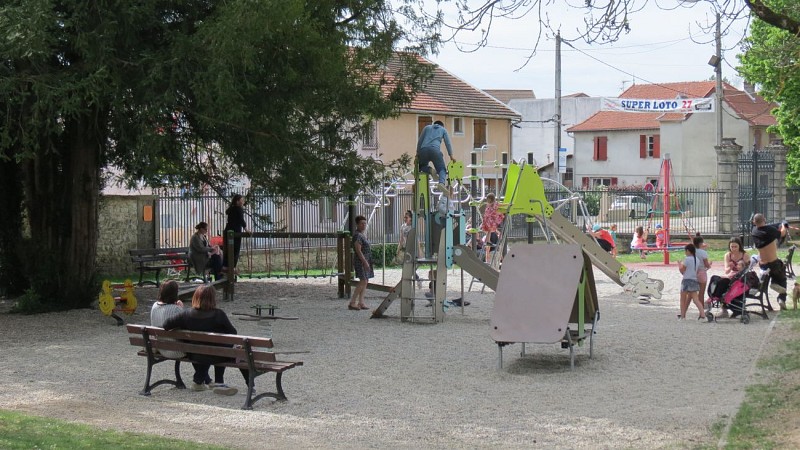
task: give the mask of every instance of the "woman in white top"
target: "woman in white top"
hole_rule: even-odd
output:
[[[158,300],[153,304],[150,315],[151,319],[151,326],[163,328],[163,324],[170,318],[180,315],[183,311],[183,304],[178,298],[178,283],[172,279],[163,283],[160,288]],[[169,358],[179,358],[184,356],[184,353],[175,351],[161,350],[160,353]]]

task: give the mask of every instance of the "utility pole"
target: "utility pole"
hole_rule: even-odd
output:
[[[716,107],[717,129],[717,139],[716,144],[718,147],[722,147],[723,129],[723,119],[722,102],[724,93],[723,92],[722,77],[721,32],[721,20],[720,13],[716,12],[716,27],[715,32],[716,54],[715,76],[716,80]]]
[[[560,165],[559,155],[561,144],[561,129],[562,125],[561,110],[561,46],[560,29],[556,36],[556,49],[555,53],[556,57],[555,68],[555,132],[554,139],[555,143],[554,156],[555,180],[559,183],[561,183]]]

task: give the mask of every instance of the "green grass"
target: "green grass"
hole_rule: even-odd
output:
[[[24,449],[98,449],[102,448],[125,449],[187,449],[224,449],[225,447],[214,446],[135,433],[108,431],[95,427],[60,420],[27,415],[0,409],[0,448],[9,450]]]
[[[781,311],[778,321],[790,323],[793,337],[781,342],[779,349],[760,361],[757,366],[767,373],[759,379],[759,383],[747,387],[745,399],[731,424],[726,449],[765,449],[786,448],[790,443],[783,440],[786,436],[786,430],[782,424],[788,417],[794,417],[800,414],[800,378],[796,373],[800,368],[800,311]],[[713,428],[716,435],[720,437],[723,426]]]

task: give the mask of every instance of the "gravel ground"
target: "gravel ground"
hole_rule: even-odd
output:
[[[249,312],[250,305],[270,303],[280,306],[276,314],[299,317],[298,321],[276,321],[271,328],[277,351],[310,351],[285,357],[303,360],[305,365],[284,374],[284,385],[289,402],[260,401],[252,411],[242,411],[243,392],[231,397],[160,387],[149,398],[137,395],[143,385],[146,363],[128,343],[125,330],[95,309],[34,316],[0,314],[0,345],[3,350],[1,408],[77,421],[117,430],[144,432],[238,448],[412,448],[534,447],[539,448],[689,448],[701,443],[717,444],[710,427],[736,413],[746,385],[753,382],[754,365],[772,329],[771,322],[755,317],[748,326],[729,319],[713,323],[676,319],[680,275],[675,266],[646,266],[651,277],[665,280],[665,297],[646,305],[624,295],[621,288],[595,269],[601,316],[592,359],[588,359],[588,346],[578,348],[575,371],[569,369],[569,353],[556,344],[528,345],[529,356],[519,357],[519,345],[505,347],[505,369],[497,370],[498,349],[488,335],[493,293],[467,292],[471,307],[448,310],[445,322],[438,324],[400,323],[398,301],[388,310],[389,319],[369,319],[370,311],[347,311],[347,300],[336,298],[336,285],[326,280],[263,280],[238,283],[236,301],[220,305],[227,312]],[[148,312],[157,290],[142,287],[136,291],[141,307],[129,322],[149,323]],[[265,335],[263,323],[232,319],[240,334]],[[229,372],[226,381],[242,390],[244,384],[238,373]],[[375,308],[384,295],[370,290],[366,301]],[[273,387],[272,375],[258,378],[256,386]],[[385,284],[395,284],[400,270],[387,271]],[[183,367],[183,378],[191,380],[191,367]],[[449,298],[460,296],[453,281]],[[171,367],[157,367],[156,374],[167,374]]]

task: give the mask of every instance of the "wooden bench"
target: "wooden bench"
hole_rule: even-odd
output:
[[[181,389],[186,389],[180,373],[180,362],[193,363],[192,355],[203,355],[230,358],[228,362],[216,363],[213,365],[249,370],[249,375],[246,399],[242,409],[250,410],[255,402],[265,397],[270,397],[280,401],[286,400],[281,381],[283,372],[303,364],[302,362],[277,361],[274,353],[263,349],[274,347],[272,340],[267,338],[192,331],[166,330],[156,327],[128,324],[129,342],[134,346],[143,348],[136,354],[147,358],[147,370],[144,388],[139,395],[149,396],[155,387],[166,384]],[[276,392],[265,392],[254,396],[255,378],[269,372],[276,373]],[[174,379],[167,378],[151,383],[153,366],[165,361],[174,361]],[[169,358],[161,354],[159,350],[179,351],[188,355],[181,358]]]
[[[129,250],[131,261],[136,265],[140,275],[138,285],[150,283],[156,286],[160,286],[160,274],[162,270],[169,269],[186,270],[186,281],[189,281],[190,264],[189,263],[189,247],[174,247],[172,248],[136,249]],[[155,272],[156,281],[143,281],[144,272],[151,271]]]

